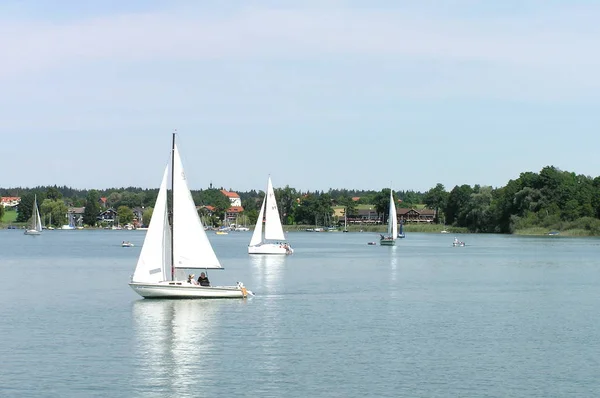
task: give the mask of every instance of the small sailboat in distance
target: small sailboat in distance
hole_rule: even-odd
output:
[[[32,216],[28,227],[23,234],[27,235],[40,235],[42,231],[42,224],[40,215],[37,204],[37,194],[34,197],[34,203],[33,205]]]
[[[403,227],[404,221],[402,221],[399,225],[399,231],[397,237],[400,238],[405,238],[405,235],[403,231]]]
[[[387,236],[381,235],[380,245],[385,246],[395,246],[398,232],[397,219],[396,209],[395,204],[393,198],[393,192],[390,188],[390,203],[389,208],[388,227]]]
[[[280,218],[273,187],[270,176],[268,177],[267,190],[265,195],[251,240],[248,247],[248,254],[277,254],[281,255],[292,254],[293,250],[288,242],[285,241],[285,237]],[[263,231],[263,220],[264,222],[264,234]]]

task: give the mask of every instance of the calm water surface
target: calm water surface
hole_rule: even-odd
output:
[[[226,270],[208,273],[213,285],[242,281],[257,294],[249,300],[143,300],[128,287],[145,232],[129,231],[46,231],[40,237],[24,236],[21,230],[1,230],[0,235],[0,266],[3,281],[0,293],[0,397],[186,397],[190,396],[291,397],[600,397],[600,294],[599,239],[481,235],[461,235],[468,247],[451,248],[452,235],[409,234],[394,247],[367,246],[379,235],[363,233],[289,233],[296,254],[285,258],[246,255],[250,232],[209,236]],[[121,248],[121,240],[131,240],[137,247]]]

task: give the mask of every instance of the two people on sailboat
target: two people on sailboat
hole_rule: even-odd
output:
[[[280,248],[282,248],[286,250],[286,254],[291,254],[292,252],[290,245],[286,242],[276,242],[278,243]]]
[[[208,278],[206,276],[204,272],[202,272],[199,277],[197,281],[195,279],[194,280],[195,276],[194,274],[189,274],[188,277],[187,282],[191,284],[203,286],[210,286],[210,282]]]

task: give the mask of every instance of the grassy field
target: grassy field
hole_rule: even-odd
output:
[[[13,210],[6,210],[2,220],[0,220],[0,224],[10,224],[15,223],[17,216],[17,212]]]

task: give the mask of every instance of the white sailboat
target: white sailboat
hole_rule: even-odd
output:
[[[172,221],[170,225],[167,204],[167,185],[169,165],[165,169],[153,213],[130,285],[135,292],[146,298],[243,298],[253,294],[240,282],[233,286],[202,286],[187,282],[186,274],[191,270],[223,269],[206,235],[187,184],[180,156],[175,141],[175,132],[173,138],[171,159],[172,211]]]
[[[348,232],[347,225],[347,208],[345,208],[344,211],[344,228],[343,232]]]
[[[42,230],[42,224],[40,215],[37,204],[37,194],[34,197],[34,202],[33,206],[32,215],[28,229],[23,233],[26,235],[40,235]]]
[[[291,246],[286,242],[274,193],[273,186],[269,175],[267,189],[255,227],[248,249],[248,254],[277,254],[284,255],[293,253]],[[264,221],[264,234],[263,231],[263,219]]]
[[[387,236],[381,235],[380,245],[385,246],[393,246],[395,245],[398,233],[397,216],[395,204],[393,198],[393,193],[390,189],[390,201],[388,223],[388,227]]]
[[[403,228],[404,222],[401,222],[399,226],[399,231],[397,236],[400,240],[400,238],[405,238],[405,233],[403,232]]]
[[[62,230],[74,230],[75,228],[74,214],[71,212],[69,212],[68,215],[69,224],[63,225],[61,227]]]

